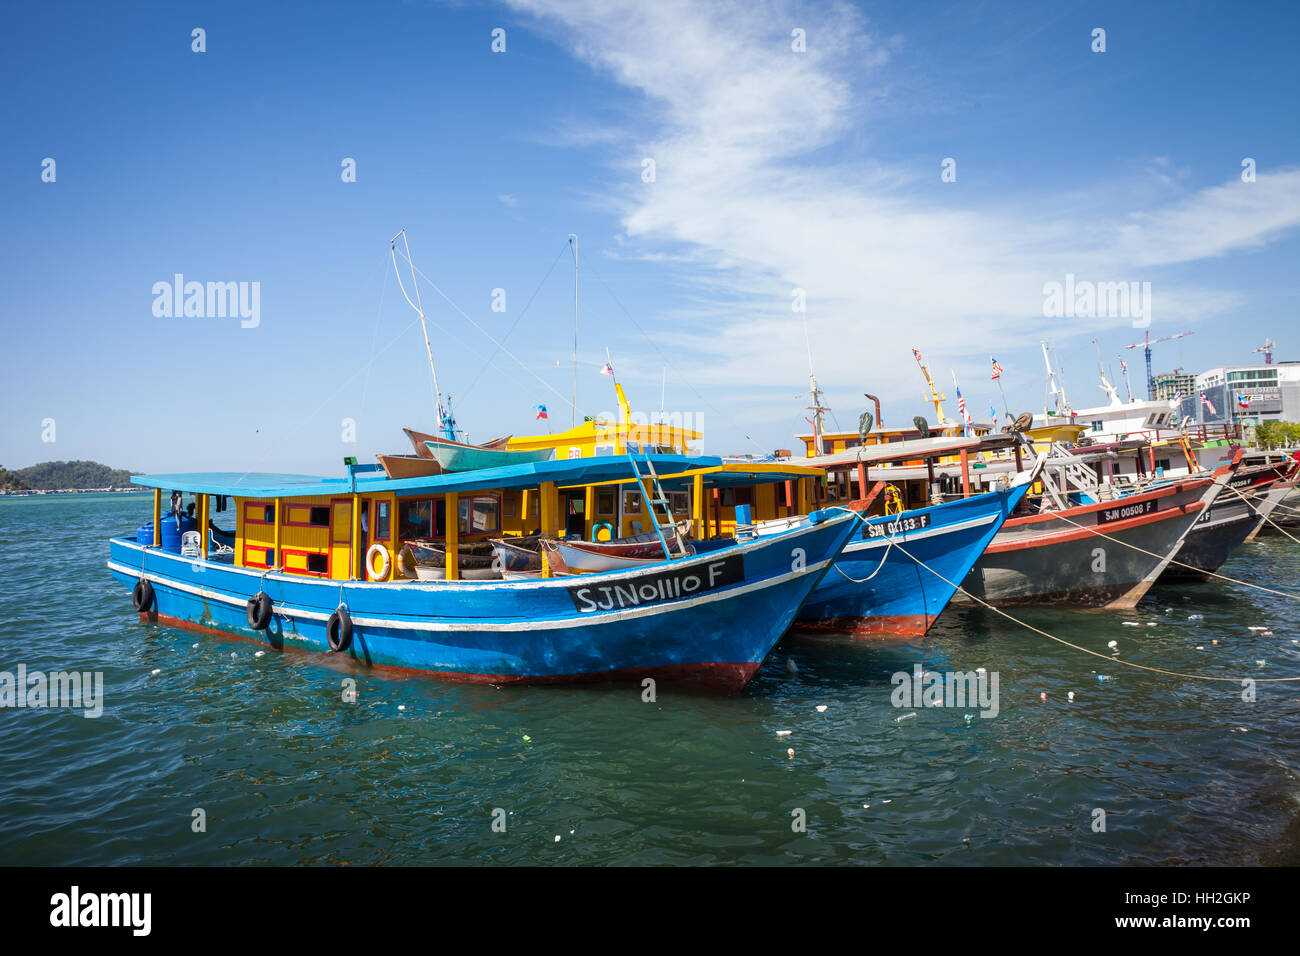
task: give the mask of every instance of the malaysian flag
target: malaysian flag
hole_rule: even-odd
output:
[[[1200,400],[1203,405],[1208,408],[1212,415],[1217,415],[1217,411],[1215,407],[1205,394],[1203,390],[1200,394]]]
[[[922,357],[920,351],[916,348],[912,348],[913,353],[918,364],[922,363]]]
[[[958,410],[959,414],[967,423],[971,423],[971,418],[967,411],[967,408],[965,400],[958,385],[956,389],[958,404]]]
[[[1003,371],[1002,368],[995,358],[991,357],[992,367],[992,371],[991,380],[998,380]]]
[[[612,377],[614,374],[614,370],[611,363],[607,361],[600,371],[600,374]]]

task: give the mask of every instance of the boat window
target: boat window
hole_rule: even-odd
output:
[[[681,514],[690,512],[690,501],[688,493],[684,492],[671,492],[669,496],[670,498],[670,506],[674,514]]]
[[[400,535],[403,540],[423,539],[443,537],[445,528],[445,506],[443,501],[432,499],[415,499],[400,502],[398,515]]]
[[[625,514],[641,514],[641,494],[637,492],[624,492],[624,510]]]
[[[310,524],[315,527],[329,527],[330,509],[322,505],[321,507],[312,507],[310,510]]]
[[[1091,425],[1091,430],[1094,432],[1101,432],[1103,429],[1103,420],[1094,420]]]
[[[387,540],[390,536],[390,507],[388,501],[377,501],[375,505],[375,526],[374,539],[379,540]]]
[[[324,574],[328,572],[328,557],[324,554],[308,554],[306,557],[306,570],[310,573]]]
[[[258,524],[274,524],[274,505],[266,505],[248,502],[245,506],[244,517],[245,523]]]
[[[612,516],[614,513],[616,500],[613,492],[602,492],[597,495],[597,514],[601,516]]]
[[[459,503],[459,531],[463,534],[475,534],[497,531],[499,526],[499,501],[495,495],[461,499]]]

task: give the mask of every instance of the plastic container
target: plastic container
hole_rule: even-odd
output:
[[[197,524],[194,518],[187,516],[182,516],[178,519],[175,515],[167,514],[161,520],[161,538],[162,550],[169,553],[180,554],[182,536],[184,532],[197,530]]]

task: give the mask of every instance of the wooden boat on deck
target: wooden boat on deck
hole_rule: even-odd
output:
[[[421,457],[417,455],[393,455],[377,454],[376,456],[387,476],[393,479],[399,479],[425,477],[441,474],[443,470],[441,464],[431,457]]]
[[[657,530],[645,532],[608,541],[591,542],[571,539],[543,539],[540,544],[550,555],[559,557],[565,567],[574,572],[597,572],[639,567],[665,560],[664,547]],[[691,521],[685,520],[662,529],[670,554],[675,557],[693,555],[696,549],[690,539]]]
[[[499,448],[490,448],[442,439],[437,441],[425,441],[425,447],[446,472],[464,472],[532,463],[549,460],[553,457],[554,449],[548,447],[533,450],[511,451]]]
[[[422,432],[409,428],[402,428],[411,443],[417,457],[432,460],[433,456],[427,443],[440,444],[462,444],[450,440],[445,437]],[[510,436],[506,436],[482,444],[469,446],[490,450],[506,451]]]

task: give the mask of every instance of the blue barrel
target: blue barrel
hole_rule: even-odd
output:
[[[139,527],[136,534],[136,543],[147,546],[151,546],[153,542],[153,525],[152,521]]]
[[[174,514],[167,514],[161,520],[161,541],[162,549],[166,552],[177,554],[181,553],[181,537],[184,532],[197,530],[196,520],[188,516],[182,516],[178,519]]]

